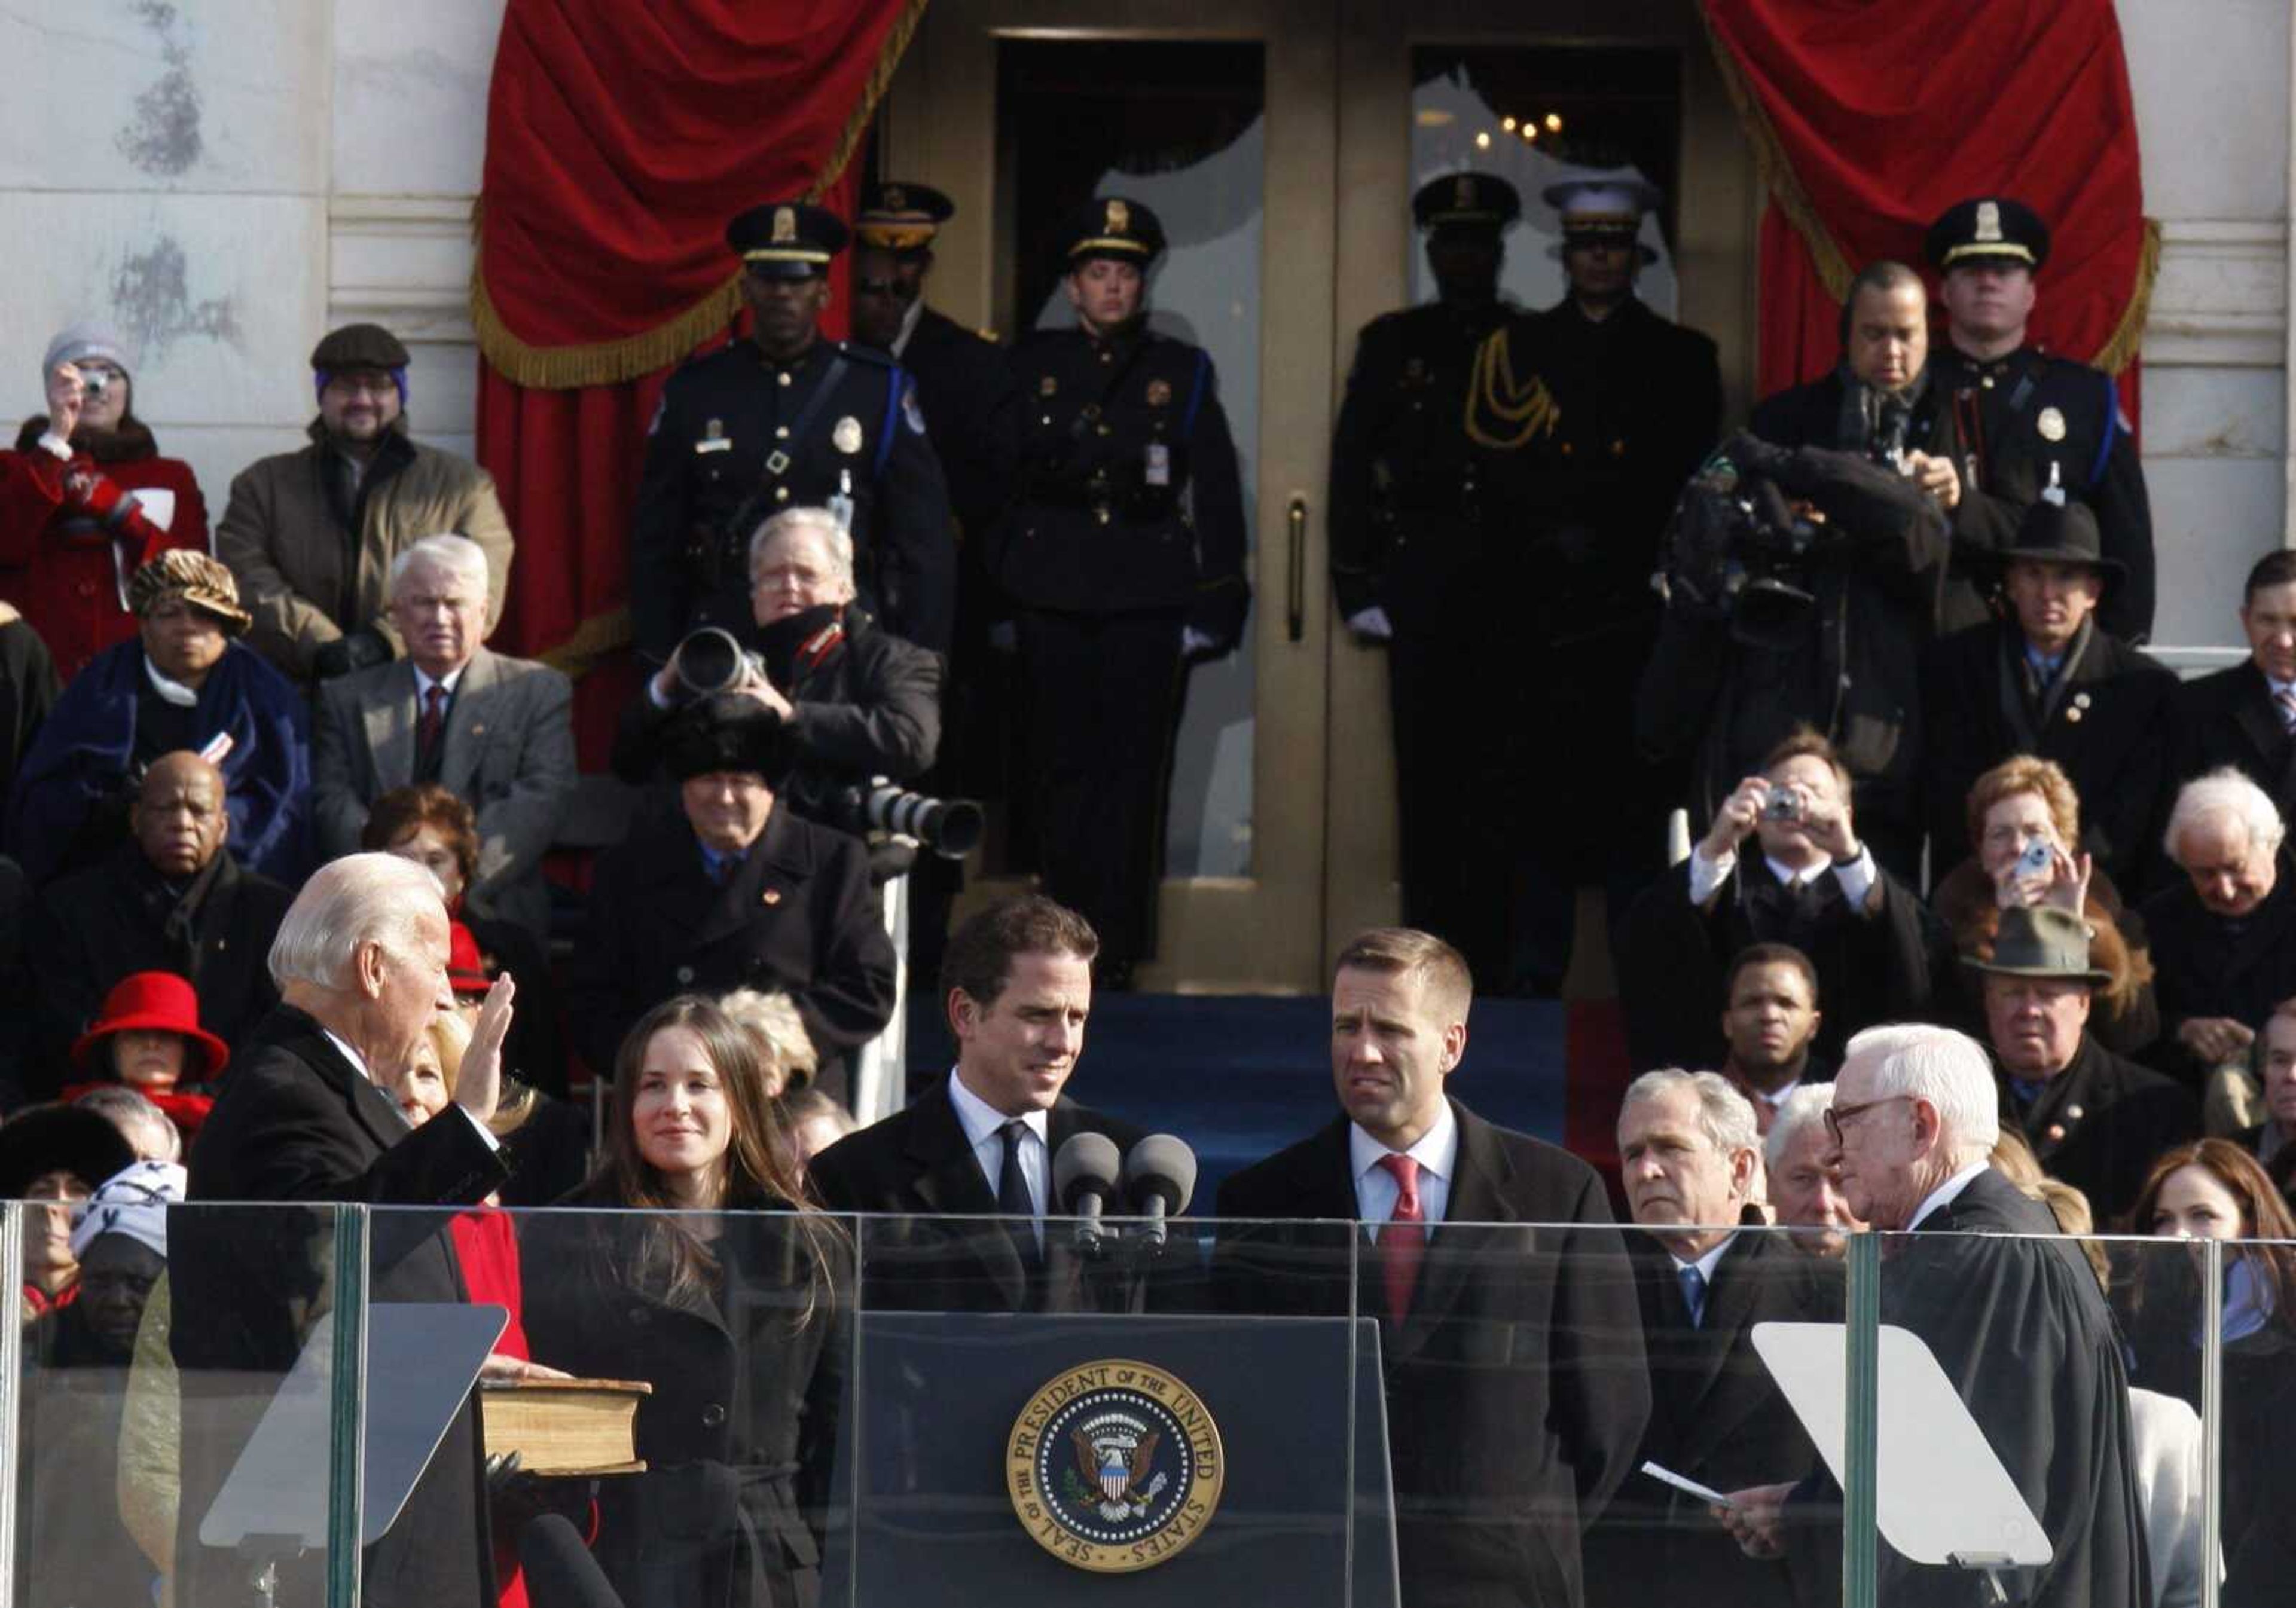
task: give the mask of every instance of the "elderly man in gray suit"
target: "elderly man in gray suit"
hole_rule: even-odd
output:
[[[396,558],[390,575],[390,616],[407,644],[407,657],[321,683],[315,721],[314,809],[321,853],[329,859],[357,851],[373,802],[393,788],[435,781],[472,806],[480,839],[479,863],[465,898],[473,914],[511,921],[546,941],[549,905],[539,868],[570,800],[577,776],[569,678],[542,664],[494,653],[482,644],[490,604],[488,573],[484,550],[462,535],[423,537]]]

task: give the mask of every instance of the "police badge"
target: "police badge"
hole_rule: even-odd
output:
[[[832,443],[840,453],[850,455],[859,453],[864,444],[862,427],[857,418],[848,414],[838,420],[832,431]]]
[[[797,240],[796,215],[792,208],[783,206],[775,208],[772,221],[771,243],[777,246],[795,243]]]
[[[2045,439],[2053,443],[2063,441],[2067,433],[2066,420],[2062,411],[2053,405],[2041,410],[2036,420],[2037,432]]]
[[[1017,1516],[1032,1539],[1064,1563],[1093,1572],[1131,1572],[1166,1563],[1201,1536],[1217,1507],[1224,1480],[1224,1454],[1210,1411],[1183,1383],[1151,1365],[1122,1359],[1081,1363],[1046,1383],[1021,1411],[1007,1447],[1007,1484]]]

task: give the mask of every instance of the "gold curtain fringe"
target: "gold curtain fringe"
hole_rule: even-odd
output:
[[[1759,175],[1764,186],[1808,246],[1822,282],[1837,304],[1844,298],[1855,273],[1800,184],[1781,142],[1730,49],[1716,30],[1705,5],[1699,9],[1723,83],[1754,153]]]
[[[1855,272],[1800,184],[1775,131],[1727,45],[1717,32],[1706,7],[1699,9],[1724,86],[1754,153],[1759,175],[1767,192],[1805,241],[1823,284],[1837,305],[1845,298]],[[2130,298],[2112,336],[2091,361],[2093,365],[2116,376],[2137,355],[2159,265],[2161,247],[2160,223],[2149,217],[2143,220],[2144,235],[2138,268]]]
[[[2138,355],[2160,265],[2162,244],[2161,226],[2157,219],[2147,217],[2143,220],[2143,236],[2138,269],[2131,296],[2112,336],[2093,360],[2093,365],[2116,376],[2124,371]]]
[[[568,638],[539,655],[541,661],[573,679],[579,679],[608,655],[628,645],[633,639],[628,608],[622,608],[584,620]]]
[[[484,280],[482,250],[473,255],[469,307],[481,355],[499,372],[517,385],[543,389],[570,389],[628,381],[683,361],[696,347],[729,323],[740,307],[738,270],[702,299],[654,329],[615,340],[557,347],[529,345],[510,330],[493,303]],[[906,0],[882,42],[861,96],[849,114],[832,151],[804,199],[816,200],[835,184],[857,151],[923,13],[928,0]],[[473,200],[472,226],[475,237],[480,219],[480,202]]]

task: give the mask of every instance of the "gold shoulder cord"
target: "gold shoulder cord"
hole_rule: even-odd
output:
[[[1513,374],[1508,330],[1502,328],[1494,331],[1479,347],[1471,370],[1463,422],[1465,433],[1474,444],[1496,451],[1517,451],[1538,436],[1552,436],[1562,412],[1541,377],[1533,374],[1526,384],[1518,384]],[[1488,429],[1478,420],[1484,413],[1499,421]]]

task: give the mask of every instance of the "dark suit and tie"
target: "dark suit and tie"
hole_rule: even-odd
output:
[[[1348,1228],[1361,1214],[1349,1117],[1230,1179],[1218,1193],[1218,1216],[1234,1220],[1336,1220],[1327,1228],[1300,1220],[1235,1224],[1223,1233],[1217,1269],[1224,1306],[1239,1312],[1330,1314],[1379,1314],[1404,1601],[1408,1608],[1581,1604],[1580,1537],[1624,1480],[1651,1408],[1634,1281],[1597,1174],[1565,1152],[1487,1123],[1453,1099],[1456,1144],[1439,1209],[1429,1210],[1427,1168],[1412,1169],[1422,1222],[1411,1223],[1404,1181],[1376,1167],[1394,1201],[1372,1243],[1350,1259]],[[1406,1288],[1410,1298],[1399,1317],[1389,1302]]]
[[[1145,1130],[1062,1098],[1029,1119],[990,1114],[996,1124],[986,1143],[977,1145],[959,1113],[954,1072],[903,1110],[836,1143],[811,1161],[808,1177],[831,1211],[888,1214],[862,1225],[865,1308],[880,1310],[1055,1311],[1103,1310],[1129,1294],[1087,1272],[1066,1234],[1048,1231],[1043,1218],[1053,1212],[1050,1159],[1078,1132],[1103,1133],[1127,1153]]]
[[[466,899],[473,913],[514,922],[539,938],[548,934],[549,902],[540,867],[572,796],[577,771],[570,714],[571,684],[562,673],[539,663],[497,655],[481,646],[449,684],[423,676],[412,659],[403,659],[321,683],[315,722],[314,810],[322,859],[356,852],[373,802],[392,788],[434,781],[472,804],[480,837],[480,862]]]
[[[2244,772],[2271,796],[2285,817],[2296,811],[2296,683],[2276,683],[2252,658],[2181,685],[2175,724],[2175,779],[2181,782],[2220,767],[2232,766]]]

